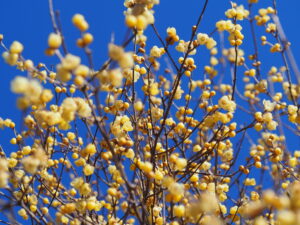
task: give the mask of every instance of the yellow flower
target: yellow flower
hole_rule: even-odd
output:
[[[236,103],[229,98],[229,96],[224,96],[220,98],[218,102],[219,107],[225,110],[230,112],[234,112],[236,108]]]

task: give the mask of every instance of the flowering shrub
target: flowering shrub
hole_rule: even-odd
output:
[[[270,224],[291,225],[300,224],[300,196],[299,167],[300,150],[288,148],[294,138],[299,136],[300,115],[299,111],[300,83],[300,73],[277,13],[276,2],[254,11],[257,0],[250,0],[244,5],[232,2],[228,6],[222,19],[216,22],[210,33],[200,32],[200,25],[210,1],[204,0],[197,21],[191,28],[190,38],[186,40],[181,38],[175,27],[170,27],[161,35],[156,28],[154,9],[159,6],[159,0],[124,0],[124,19],[130,34],[123,43],[108,43],[107,49],[109,57],[100,68],[95,68],[90,47],[94,37],[89,31],[89,23],[82,14],[75,14],[71,21],[80,32],[80,38],[75,42],[89,60],[85,66],[81,56],[77,56],[68,51],[62,30],[57,24],[58,19],[49,0],[50,12],[54,30],[49,36],[45,54],[58,60],[54,68],[42,63],[37,64],[25,57],[23,45],[18,40],[6,46],[4,35],[0,35],[4,62],[22,72],[11,81],[11,91],[18,96],[17,105],[24,115],[21,128],[17,127],[12,119],[0,117],[0,127],[11,136],[11,149],[0,148],[0,222],[7,224],[31,223],[36,224],[111,224],[152,224],[163,225],[195,224],[208,225],[243,224],[266,225]],[[282,59],[281,64],[267,68],[261,60],[260,51],[266,51],[270,58],[278,54]],[[244,41],[254,46],[250,53],[243,50]],[[205,54],[209,57],[203,68],[198,58]],[[242,28],[249,25],[252,33],[246,36]],[[149,38],[156,39],[156,45],[150,46],[146,43]],[[144,30],[153,30],[153,36],[146,36]],[[262,37],[255,32],[264,29]]]

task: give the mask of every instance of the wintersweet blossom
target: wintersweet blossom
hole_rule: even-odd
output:
[[[54,28],[43,42],[45,46],[45,62],[35,62],[29,58],[30,48],[17,41],[7,42],[6,35],[0,34],[3,61],[17,70],[19,75],[13,77],[9,87],[17,97],[16,104],[22,112],[18,118],[0,117],[1,138],[0,149],[0,215],[2,223],[67,224],[73,225],[88,224],[128,225],[139,224],[171,225],[190,224],[210,225],[239,224],[267,225],[272,224],[299,225],[300,199],[299,167],[300,151],[293,143],[299,136],[300,114],[299,110],[300,88],[296,60],[280,19],[280,4],[248,0],[246,4],[231,1],[214,22],[214,17],[209,17],[214,25],[208,29],[202,24],[208,15],[209,1],[199,6],[199,19],[185,33],[173,24],[166,24],[164,31],[158,25],[165,22],[155,12],[159,7],[160,0],[124,0],[124,26],[128,27],[125,37],[120,37],[122,32],[116,32],[104,48],[108,50],[104,60],[98,53],[99,36],[93,32],[96,25],[94,21],[87,22],[87,15],[76,13],[67,21],[60,21],[55,8],[49,0],[51,21]],[[67,23],[72,23],[77,31],[75,36],[66,35],[64,27]],[[171,18],[173,8],[166,12]]]
[[[228,96],[224,96],[220,99],[219,99],[218,103],[219,107],[227,111],[234,112],[236,108],[236,103],[234,101],[230,100],[230,97]]]

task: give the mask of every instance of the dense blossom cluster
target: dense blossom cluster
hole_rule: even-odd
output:
[[[99,69],[95,68],[90,45],[95,38],[88,32],[89,24],[82,14],[75,14],[71,20],[80,35],[76,42],[88,59],[88,65],[84,65],[82,58],[67,51],[63,33],[56,25],[56,17],[50,4],[54,32],[49,34],[45,55],[57,58],[57,64],[50,69],[43,63],[35,63],[26,57],[23,45],[16,40],[7,48],[4,36],[0,34],[0,43],[4,50],[2,55],[5,62],[19,70],[20,74],[11,81],[11,91],[18,95],[17,106],[23,112],[22,127],[17,127],[12,119],[0,119],[0,127],[11,136],[9,148],[0,146],[0,221],[9,224],[20,224],[30,220],[34,224],[103,224],[116,225],[144,224],[169,225],[190,224],[213,225],[238,224],[269,225],[300,225],[300,183],[299,168],[300,152],[292,144],[293,138],[299,136],[300,122],[299,104],[300,92],[300,75],[290,47],[280,23],[275,0],[271,6],[257,7],[258,0],[250,0],[244,5],[232,2],[210,32],[198,31],[209,0],[204,1],[196,24],[192,26],[190,39],[184,40],[173,26],[168,27],[163,35],[159,33],[155,25],[154,8],[159,6],[159,0],[125,0],[125,23],[132,35],[123,43],[108,43],[108,59]],[[284,59],[279,64],[267,67],[264,62],[265,50],[270,58],[276,53]],[[158,42],[152,46],[147,46],[146,28],[153,32],[152,38]],[[244,41],[254,46],[251,53],[243,49]],[[206,52],[209,57],[207,61],[197,58]],[[250,27],[252,32],[244,32]]]

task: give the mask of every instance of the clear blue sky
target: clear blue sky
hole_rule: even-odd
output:
[[[70,52],[77,55],[82,55],[82,50],[78,49],[75,44],[76,40],[80,35],[77,29],[72,25],[71,20],[72,16],[76,13],[82,13],[90,25],[90,31],[94,36],[94,42],[91,47],[93,51],[95,65],[98,67],[107,59],[107,46],[113,34],[116,43],[121,43],[126,33],[123,12],[125,8],[122,0],[106,1],[93,0],[81,1],[77,0],[67,1],[63,1],[53,0],[55,9],[60,11],[62,27]],[[59,61],[54,57],[48,57],[43,54],[47,46],[47,40],[49,33],[53,31],[48,6],[48,0],[0,0],[0,33],[4,34],[4,42],[8,47],[14,39],[20,41],[25,47],[23,54],[26,59],[32,59],[35,64],[42,62],[49,66],[54,65]],[[204,2],[204,0],[161,0],[160,5],[154,7],[157,28],[164,38],[166,28],[170,26],[175,26],[180,37],[186,40],[190,37],[191,27],[195,23]],[[16,105],[17,96],[10,91],[10,81],[17,75],[23,74],[14,68],[5,64],[1,57],[0,62],[0,117],[5,118],[12,118],[16,121],[17,125],[20,124],[21,112],[17,110]],[[299,36],[300,32],[297,28],[300,17],[300,1],[296,0],[277,1],[280,18],[288,38],[292,43],[292,48],[295,55],[296,59],[300,59],[300,41]],[[230,1],[222,0],[209,0],[208,7],[198,32],[205,32],[209,33],[214,29],[216,21],[221,19],[225,19],[224,13],[230,6]],[[0,130],[0,144],[4,147],[11,147],[8,141],[12,136],[7,136],[7,133]],[[149,26],[147,33],[149,42],[148,46],[155,44],[160,46],[160,44]],[[242,47],[246,52],[246,54],[253,53],[252,41],[246,39]],[[268,57],[264,60],[263,71],[267,72],[271,65],[276,64],[276,57],[270,61]],[[272,6],[272,0],[260,0],[259,4],[255,5],[254,12],[260,7]],[[267,48],[261,49],[260,54],[269,56],[269,52]],[[247,36],[249,26],[246,22],[242,32]],[[245,4],[247,0],[238,0],[237,4]],[[260,28],[257,33],[261,32],[264,28]],[[4,50],[0,49],[1,55]]]
[[[65,1],[60,1],[54,0],[54,8],[60,11],[62,26],[69,50],[74,54],[78,55],[82,55],[82,51],[76,47],[75,43],[79,35],[78,30],[72,25],[71,20],[72,16],[76,13],[82,13],[90,25],[90,31],[94,36],[94,42],[92,46],[95,64],[98,68],[107,58],[107,45],[110,41],[113,34],[117,43],[121,43],[126,32],[123,13],[125,9],[121,0],[110,1],[88,0],[84,2],[79,0]],[[17,40],[24,44],[25,48],[23,54],[26,59],[32,59],[35,63],[42,62],[49,66],[54,65],[59,61],[54,57],[48,57],[43,54],[47,46],[47,38],[52,29],[47,0],[0,0],[0,33],[4,34],[4,42],[8,47],[12,41]],[[162,0],[160,5],[154,7],[157,27],[163,37],[168,26],[175,26],[180,37],[186,40],[190,37],[191,26],[195,23],[204,2],[203,0],[190,0],[186,1],[178,0]],[[10,81],[17,75],[23,74],[21,72],[5,64],[1,57],[0,64],[0,75],[1,79],[0,86],[0,117],[5,118],[12,118],[19,124],[22,113],[16,109],[16,98],[18,97],[10,92]],[[288,38],[292,43],[292,48],[295,55],[296,59],[300,59],[300,44],[298,24],[300,20],[300,1],[296,0],[290,0],[288,1],[278,1],[278,8],[280,18]],[[209,33],[214,29],[216,20],[225,19],[224,11],[230,7],[230,1],[222,0],[210,0],[202,22],[199,31]],[[149,41],[148,46],[155,44],[160,45],[156,37],[150,31],[149,27],[147,32]],[[248,54],[253,52],[252,42],[246,39],[242,46]],[[272,64],[276,64],[276,56],[275,59],[263,61],[263,71],[267,71]],[[7,141],[11,138],[4,135],[5,132],[0,131],[0,144],[3,146],[8,146]],[[254,13],[260,6],[265,7],[272,5],[272,0],[265,0],[254,6]],[[249,27],[248,22],[244,27],[243,32],[247,35]],[[269,55],[266,48],[259,52],[263,55]],[[245,4],[247,0],[238,0],[237,4]],[[260,27],[260,32],[264,29]],[[0,53],[4,52],[1,48]]]
[[[49,33],[53,31],[48,10],[48,0],[0,0],[0,31],[5,37],[4,41],[7,46],[13,41],[17,40],[23,43],[25,47],[24,56],[31,59],[36,63],[43,62],[49,65],[57,60],[44,56],[44,51],[47,45],[47,38]],[[81,1],[77,0],[61,1],[54,0],[54,8],[60,10],[63,30],[71,52],[78,54],[81,52],[75,47],[75,41],[79,36],[78,31],[72,26],[71,21],[72,16],[76,13],[82,13],[86,18],[90,25],[90,31],[94,34],[95,40],[93,47],[96,65],[100,65],[106,59],[107,53],[107,44],[110,40],[113,32],[117,43],[122,41],[126,30],[124,26],[124,18],[123,14],[124,8],[122,0],[106,1],[93,0]],[[190,27],[195,22],[202,5],[204,1],[198,0],[161,0],[161,4],[155,7],[156,26],[162,34],[168,26],[173,26],[177,28],[180,37],[188,38],[190,34]],[[278,1],[279,14],[287,35],[292,44],[294,53],[297,59],[300,58],[300,44],[298,23],[300,20],[300,2],[297,0],[290,0],[288,1]],[[3,118],[10,117],[14,117],[20,113],[16,111],[15,102],[16,96],[12,94],[9,89],[9,85],[14,76],[20,74],[20,72],[8,66],[0,59],[0,99],[1,105],[0,116]],[[218,19],[224,19],[224,10],[230,7],[229,1],[223,0],[210,0],[208,6],[200,31],[210,32]],[[271,5],[272,0],[264,0],[260,5],[266,6]],[[238,0],[237,4],[246,3],[246,0]],[[148,39],[152,39],[151,34]],[[159,44],[155,38],[156,44]]]
[[[47,38],[49,33],[53,31],[48,10],[48,0],[30,0],[0,0],[0,31],[5,37],[4,41],[7,46],[13,41],[17,40],[23,43],[25,47],[24,56],[31,59],[36,63],[41,62],[52,64],[57,61],[44,55],[44,51],[47,45]],[[93,47],[96,65],[100,65],[106,59],[107,53],[107,44],[110,40],[113,32],[117,43],[122,41],[126,30],[124,26],[124,18],[123,14],[124,8],[122,0],[109,1],[89,0],[83,2],[78,0],[60,1],[54,0],[54,8],[60,10],[63,30],[71,52],[79,54],[80,52],[75,46],[75,41],[79,36],[78,31],[72,26],[71,21],[72,16],[76,13],[82,13],[86,18],[90,25],[90,31],[94,34],[95,40]],[[155,15],[158,28],[162,34],[168,26],[173,26],[177,28],[179,36],[187,39],[190,34],[190,27],[195,22],[202,5],[204,1],[198,0],[162,0],[160,5],[155,7]],[[290,0],[288,1],[278,1],[279,14],[287,35],[292,44],[294,53],[296,58],[300,58],[300,44],[298,23],[300,20],[300,2],[297,0]],[[9,89],[9,83],[14,76],[20,74],[20,72],[8,66],[0,59],[0,99],[1,105],[0,116],[4,118],[9,117],[14,117],[20,113],[16,111],[15,102],[16,96],[12,94]],[[224,10],[230,6],[229,1],[223,0],[210,0],[208,6],[200,31],[210,32],[218,19],[224,19]],[[271,5],[272,0],[264,0],[260,5],[266,6]],[[246,0],[240,0],[236,3],[246,3]],[[148,39],[152,39],[151,34]],[[158,41],[154,38],[157,45]]]
[[[74,0],[66,0],[62,1],[54,0],[54,7],[60,11],[63,30],[70,52],[81,56],[81,51],[75,46],[75,42],[79,35],[78,29],[74,28],[71,22],[71,18],[75,13],[79,13],[83,14],[90,25],[90,31],[94,36],[94,42],[92,46],[95,64],[98,68],[107,58],[107,45],[110,41],[114,33],[116,43],[121,43],[126,32],[123,13],[124,9],[123,0],[88,0],[84,1]],[[49,33],[53,31],[49,13],[47,0],[0,0],[0,31],[4,36],[4,42],[8,47],[12,41],[17,40],[24,44],[25,49],[23,53],[25,58],[32,59],[35,63],[42,62],[48,65],[53,65],[59,61],[52,57],[48,57],[43,54],[47,46],[47,38]],[[162,35],[168,26],[175,26],[180,37],[186,40],[190,37],[191,26],[195,23],[204,1],[202,0],[161,0],[161,4],[154,8],[155,11],[156,25]],[[16,102],[17,96],[10,92],[10,81],[17,75],[23,74],[14,68],[5,64],[1,57],[0,62],[0,117],[5,118],[13,118],[16,122],[20,122],[21,114],[16,107]],[[299,28],[300,15],[299,11],[300,7],[300,0],[293,0],[285,1],[278,1],[279,15],[287,36],[292,44],[292,49],[297,61],[300,57],[300,33]],[[220,19],[225,19],[224,12],[230,5],[230,1],[224,0],[210,0],[208,4],[208,9],[201,24],[199,31],[209,33],[215,28],[214,23]],[[0,145],[4,146],[11,146],[7,143],[10,137],[3,134],[7,133],[0,130]],[[267,7],[272,5],[272,0],[260,0],[261,3],[254,7],[255,12],[259,6]],[[252,42],[246,40],[246,44],[242,46],[246,51],[252,52]],[[148,38],[152,40],[149,43],[160,45],[158,41],[150,31]],[[277,64],[273,61],[266,61],[266,68],[262,71],[267,71],[272,63]],[[237,0],[238,4],[245,4],[247,0]],[[249,27],[247,24],[244,28],[246,34]],[[0,49],[1,55],[4,49]]]

